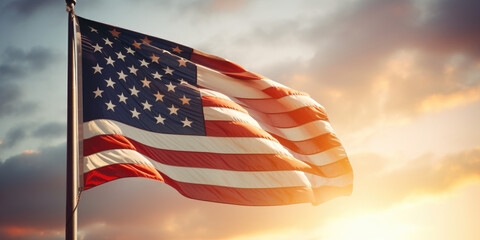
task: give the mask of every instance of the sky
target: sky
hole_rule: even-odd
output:
[[[206,202],[185,198],[165,184],[151,180],[134,178],[117,180],[83,192],[79,204],[79,239],[228,239],[232,240],[335,239],[480,239],[480,126],[480,13],[480,2],[476,0],[348,0],[344,1],[324,0],[285,1],[271,0],[201,0],[173,1],[138,0],[134,1],[78,0],[75,10],[79,16],[170,40],[235,62],[250,70],[298,90],[306,92],[326,108],[331,122],[348,153],[355,177],[353,195],[331,200],[318,206],[308,204],[268,207],[246,207]],[[67,15],[63,1],[45,0],[3,0],[0,6],[0,239],[63,239],[65,207]]]

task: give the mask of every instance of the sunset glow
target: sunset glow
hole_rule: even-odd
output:
[[[480,239],[480,123],[480,66],[479,1],[377,0],[353,1],[257,1],[249,0],[169,1],[95,1],[77,0],[75,11],[79,16],[145,33],[187,45],[205,52],[226,58],[252,71],[295,89],[306,92],[326,109],[330,122],[348,153],[354,174],[353,195],[333,199],[317,206],[306,204],[270,207],[249,207],[221,204],[188,199],[165,184],[145,179],[132,178],[113,181],[83,192],[79,204],[79,238],[83,240],[104,239],[174,239],[283,240],[296,239],[315,240],[380,239],[443,240],[452,239],[473,240]],[[63,239],[65,210],[66,75],[67,21],[63,1],[8,1],[0,4],[0,147],[0,239]]]

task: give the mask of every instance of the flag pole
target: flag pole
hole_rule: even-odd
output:
[[[74,60],[75,56],[74,49],[74,24],[73,20],[74,16],[74,5],[76,4],[76,0],[65,0],[68,13],[68,58],[67,83],[68,87],[67,114],[67,153],[66,174],[67,178],[66,185],[66,211],[65,240],[77,240],[77,207],[76,209],[78,194],[78,181],[77,183],[78,172],[77,157],[78,159],[77,138],[77,121],[76,96]]]

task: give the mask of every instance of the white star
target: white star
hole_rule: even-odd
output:
[[[166,120],[166,118],[163,118],[160,114],[156,117],[155,118],[157,121],[157,125],[159,123],[164,124],[164,120]]]
[[[177,86],[174,86],[171,82],[167,85],[165,86],[168,88],[168,92],[169,91],[175,92],[175,87]]]
[[[98,30],[94,28],[89,26],[89,27],[91,30],[91,32],[95,32],[98,33]]]
[[[95,46],[93,46],[94,50],[94,52],[99,51],[100,53],[103,47],[99,46],[97,42]]]
[[[117,105],[114,105],[111,101],[111,99],[107,104],[106,102],[107,108],[107,110],[112,110],[114,113],[114,107]]]
[[[113,42],[112,42],[107,38],[103,38],[104,42],[105,40],[105,45],[110,45],[108,46],[113,47],[112,43],[113,44]]]
[[[151,111],[150,107],[151,108],[152,107],[151,103],[150,105],[146,99],[144,103],[142,103],[143,107],[143,110],[146,110],[147,109]]]
[[[134,74],[135,76],[138,69],[135,68],[133,64],[132,67],[128,67],[128,68],[130,71],[130,73]]]
[[[170,108],[168,108],[170,112],[170,116],[171,115],[173,114],[178,115],[177,110],[178,112],[179,108],[175,108],[173,104],[172,105]]]
[[[95,95],[95,97],[93,98],[102,97],[103,90],[100,90],[98,86],[97,89],[94,91],[93,92]]]
[[[145,76],[144,80],[140,81],[143,83],[143,87],[151,88],[150,87],[149,85],[151,81],[148,81],[146,77]]]
[[[116,83],[115,82],[111,80],[111,78],[107,79],[104,80],[107,82],[107,87],[111,87],[114,88],[114,86]]]
[[[107,62],[107,65],[109,65],[109,64],[113,66],[114,68],[114,62],[115,62],[110,56],[107,58],[105,58]]]
[[[142,60],[140,60],[141,65],[139,66],[144,66],[148,68],[148,64],[150,63],[146,62],[143,58]]]
[[[129,111],[132,113],[132,118],[137,117],[135,118],[139,119],[139,115],[140,113],[136,111],[136,108],[135,108],[132,110]]]
[[[166,95],[161,94],[158,90],[156,94],[153,95],[157,98],[156,99],[155,101],[162,101],[163,103],[163,97]]]
[[[194,121],[189,121],[188,118],[184,118],[186,119],[184,121],[180,121],[183,123],[183,127],[187,127],[185,126],[191,127],[191,125],[193,122]]]
[[[173,71],[175,70],[171,69],[167,66],[164,70],[166,75],[167,74],[173,75]]]
[[[133,86],[133,87],[128,89],[131,91],[131,95],[134,95],[138,97],[138,93],[141,92],[135,88],[135,86]]]
[[[129,47],[124,48],[128,51],[126,52],[129,53],[133,55],[134,55],[134,53],[136,52]]]
[[[128,97],[124,96],[123,91],[120,95],[116,95],[119,97],[119,102],[122,102],[126,104],[126,99],[127,101]]]
[[[97,64],[95,67],[91,67],[94,69],[94,74],[98,72],[98,73],[102,74],[101,69],[102,71],[103,67],[100,67],[98,63]]]
[[[181,84],[186,85],[190,84],[182,78],[183,79],[179,79],[180,83]]]
[[[125,61],[125,59],[123,58],[127,57],[120,52],[119,52],[117,53],[116,54],[118,59],[122,59],[120,60]]]
[[[162,52],[166,54],[173,55],[171,52],[166,50],[162,49]]]
[[[159,74],[157,70],[153,75],[154,80],[155,79],[157,79],[161,80],[162,75]]]
[[[119,79],[126,81],[126,79],[127,75],[123,73],[123,70],[121,70],[121,71],[116,73],[119,75]]]
[[[184,94],[182,98],[178,98],[182,101],[182,105],[186,105],[185,104],[189,105],[189,101],[192,100],[190,98],[186,98],[186,97]]]

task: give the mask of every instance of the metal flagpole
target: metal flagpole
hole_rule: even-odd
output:
[[[74,16],[74,5],[76,4],[76,0],[65,0],[67,5],[68,17],[68,75],[67,79],[68,85],[68,89],[67,132],[67,158],[66,171],[67,175],[66,188],[66,219],[65,240],[77,240],[77,207],[76,209],[78,194],[78,185],[77,180],[78,174],[77,155],[78,157],[77,138],[77,123],[76,94],[74,62],[75,58],[74,47],[75,34],[74,33],[74,24],[73,20]]]

